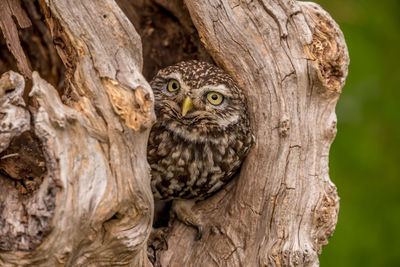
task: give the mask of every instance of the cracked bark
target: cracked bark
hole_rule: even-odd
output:
[[[19,74],[9,71],[0,78],[0,266],[150,266],[146,253],[146,243],[153,217],[153,202],[150,190],[146,150],[147,137],[154,117],[151,90],[142,73],[149,79],[157,68],[190,58],[213,61],[234,77],[246,93],[256,143],[235,179],[215,195],[197,204],[194,208],[205,224],[202,240],[194,241],[195,230],[175,221],[168,233],[169,250],[156,250],[157,266],[318,266],[318,255],[335,228],[339,206],[336,187],[330,182],[328,164],[330,146],[336,134],[335,106],[346,78],[349,59],[343,36],[338,26],[326,12],[316,4],[291,0],[266,0],[250,1],[228,0],[154,0],[170,13],[150,23],[148,16],[154,14],[141,6],[150,0],[133,1],[119,0],[126,13],[126,17],[112,0],[86,1],[38,0],[56,49],[66,69],[64,90],[57,91],[35,71],[32,76],[18,62],[20,70],[33,85],[28,102],[23,97],[30,89]],[[57,77],[60,67],[50,48],[46,61],[38,62],[28,53],[33,69],[47,70],[45,77],[56,84],[65,78]],[[35,13],[33,4],[24,0],[29,16]],[[42,21],[31,18],[33,24],[43,30]],[[48,60],[58,67],[41,68]],[[167,30],[169,35],[156,36],[159,29]],[[144,45],[143,54],[141,41],[137,31],[141,34]],[[1,66],[16,66],[15,62]],[[176,37],[184,38],[178,43]]]
[[[338,26],[322,8],[314,3],[285,0],[236,1],[230,0],[207,1],[203,0],[184,0],[187,8],[204,46],[216,62],[235,78],[246,92],[256,141],[237,178],[222,191],[197,205],[194,210],[201,215],[205,229],[201,241],[194,241],[194,231],[179,222],[175,222],[168,236],[169,249],[158,251],[158,263],[163,266],[318,266],[318,255],[335,229],[339,206],[337,192],[329,177],[328,161],[329,149],[336,133],[335,106],[346,78],[349,59],[343,36]]]
[[[149,171],[146,159],[146,143],[149,131],[154,119],[152,90],[141,74],[142,60],[140,37],[114,1],[58,1],[44,0],[39,3],[44,14],[57,50],[66,68],[66,77],[69,89],[64,92],[63,103],[58,92],[35,71],[29,78],[32,82],[28,107],[23,98],[25,84],[22,76],[14,72],[6,72],[0,81],[0,141],[1,146],[0,163],[0,266],[150,266],[146,252],[146,241],[152,224],[153,202],[149,182]]]
[[[17,28],[13,20],[13,16],[21,28],[26,28],[31,26],[31,22],[27,16],[24,9],[21,8],[19,0],[15,1],[5,0],[0,2],[0,28],[7,41],[7,46],[14,56],[16,58],[18,67],[25,77],[30,77],[32,74],[32,72],[22,48],[19,40]]]

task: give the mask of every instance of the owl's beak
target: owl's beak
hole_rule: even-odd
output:
[[[193,108],[193,105],[191,99],[188,97],[186,97],[182,104],[182,116],[184,117],[187,113],[189,111]]]

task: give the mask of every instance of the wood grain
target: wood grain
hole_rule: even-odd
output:
[[[28,17],[24,9],[21,8],[21,4],[20,0],[4,0],[0,2],[0,27],[6,40],[7,46],[16,59],[18,68],[21,73],[27,78],[31,77],[32,72],[25,54],[21,46],[19,37],[18,32],[17,26],[14,22],[13,17],[15,18],[18,24],[22,28],[26,28],[31,26],[31,22]]]
[[[194,241],[194,231],[176,221],[168,238],[169,249],[158,252],[160,266],[318,266],[318,255],[335,229],[339,206],[336,188],[329,179],[328,159],[330,146],[336,134],[336,123],[335,106],[347,75],[348,55],[343,36],[338,26],[326,12],[316,4],[286,0],[237,1],[233,0],[208,1],[204,0],[185,0],[187,8],[205,46],[216,62],[237,80],[247,95],[251,119],[256,139],[256,143],[245,162],[237,179],[217,195],[198,204],[195,209],[201,215],[205,228],[201,241]]]
[[[20,209],[37,210],[42,208],[36,204],[49,204],[41,200],[48,195],[47,186],[54,181],[55,190],[51,191],[53,209],[48,224],[51,230],[45,233],[37,246],[32,246],[25,250],[13,247],[0,251],[0,266],[150,266],[146,253],[146,240],[151,229],[153,209],[153,199],[150,188],[149,168],[146,159],[146,144],[150,128],[154,120],[153,99],[151,88],[141,74],[142,60],[140,37],[114,1],[107,0],[95,1],[40,1],[57,50],[68,71],[66,77],[70,90],[67,105],[63,104],[57,91],[35,71],[32,76],[33,87],[30,93],[32,120],[25,121],[26,127],[33,129],[42,144],[47,173],[32,201],[24,206],[20,203],[15,204]],[[137,120],[133,120],[136,131],[126,125],[124,118],[114,111],[112,101],[102,81],[107,79],[114,81],[113,92],[121,91],[133,96]],[[12,206],[12,199],[18,199],[18,192],[14,192],[4,203],[6,209]],[[28,235],[28,230],[20,227],[17,233],[25,239]],[[7,218],[17,225],[23,224],[22,217]],[[117,107],[124,109],[128,107],[127,99]],[[32,225],[31,230],[39,229]],[[42,236],[36,232],[37,238]]]
[[[38,0],[58,53],[66,68],[65,76],[68,89],[62,96],[35,71],[32,76],[31,104],[27,107],[22,97],[25,85],[21,75],[10,72],[0,80],[0,153],[0,160],[9,160],[19,154],[18,144],[39,140],[33,147],[36,154],[42,153],[45,163],[38,156],[37,167],[30,172],[21,172],[4,164],[0,178],[0,266],[151,266],[146,254],[146,244],[153,218],[153,197],[150,190],[149,168],[146,159],[146,148],[149,131],[154,119],[152,90],[142,74],[143,57],[141,40],[135,29],[114,1]],[[330,181],[328,164],[330,146],[336,134],[335,106],[345,82],[349,58],[344,38],[338,26],[324,10],[316,4],[291,0],[215,0],[184,0],[192,21],[206,49],[216,63],[236,79],[247,95],[251,123],[255,137],[255,144],[236,178],[214,196],[198,203],[194,208],[205,224],[202,240],[195,241],[195,230],[175,221],[168,234],[168,250],[157,250],[157,264],[164,266],[318,266],[318,255],[335,229],[339,207],[339,198],[334,184]],[[42,176],[27,193],[17,186],[33,175]],[[176,4],[158,0],[171,12],[183,12]],[[188,20],[188,15],[175,16],[182,23]]]

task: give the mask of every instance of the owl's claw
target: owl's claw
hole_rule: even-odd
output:
[[[198,224],[194,223],[189,219],[188,221],[187,219],[187,224],[188,224],[196,228],[197,232],[195,239],[197,241],[201,239],[202,237],[203,232],[203,228],[202,224]]]
[[[158,240],[164,248],[164,245],[167,251],[168,249],[168,242],[166,238],[166,234],[164,232],[164,228],[157,228],[155,229],[153,228],[148,239],[148,245],[152,245],[156,240]]]
[[[197,241],[201,239],[203,232],[203,227],[200,218],[192,211],[193,205],[194,207],[195,201],[193,200],[174,200],[172,204],[172,208],[171,210],[181,222],[185,223],[185,224],[193,227],[196,228],[197,232],[195,239]],[[175,216],[170,216],[173,217]]]
[[[147,252],[147,256],[149,260],[150,260],[153,265],[154,265],[156,259],[154,255],[148,251]]]
[[[166,234],[164,233],[162,233],[161,236],[163,241],[165,245],[166,250],[168,250],[168,242],[166,238]]]

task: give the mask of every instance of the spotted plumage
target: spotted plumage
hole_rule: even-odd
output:
[[[215,66],[208,63],[196,61],[186,61],[160,70],[151,82],[155,97],[155,110],[157,117],[157,121],[150,134],[148,148],[148,158],[151,168],[151,184],[155,199],[167,200],[176,199],[185,199],[198,200],[206,198],[227,183],[238,168],[247,154],[252,142],[246,103],[244,94],[233,79],[223,71]]]

